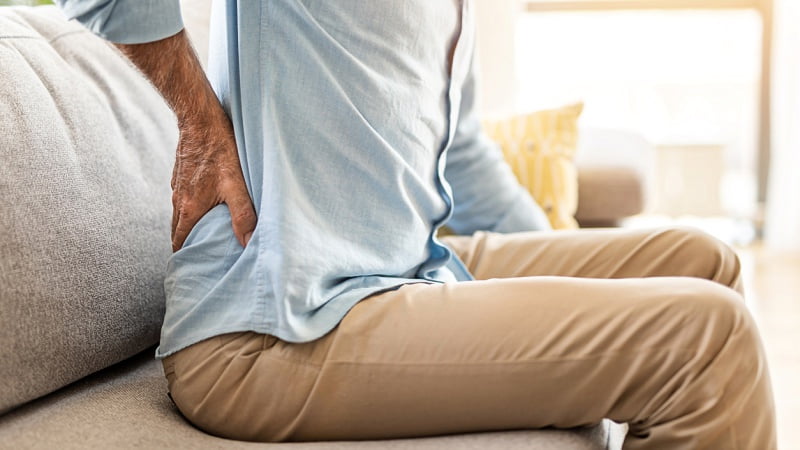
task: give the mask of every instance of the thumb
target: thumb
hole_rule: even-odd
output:
[[[234,188],[223,194],[223,200],[227,205],[231,215],[233,231],[241,245],[245,247],[249,241],[257,223],[257,217],[251,199],[243,181],[238,188]]]

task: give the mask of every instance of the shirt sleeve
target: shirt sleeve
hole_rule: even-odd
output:
[[[179,0],[54,0],[69,19],[75,19],[96,34],[111,42],[123,44],[137,44],[157,41],[176,34],[183,29],[183,22],[181,17]]]
[[[447,226],[459,234],[470,234],[480,230],[508,233],[551,229],[548,219],[540,207],[525,189],[521,186],[505,161],[499,148],[483,131],[476,105],[476,66],[474,50],[469,71],[462,88],[459,119],[451,146],[448,151],[444,175],[452,188],[454,204],[453,214]]]

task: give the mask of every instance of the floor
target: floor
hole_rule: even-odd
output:
[[[737,248],[741,258],[746,292],[746,300],[759,325],[768,356],[775,394],[777,413],[779,450],[800,450],[800,254],[767,249],[756,244]]]

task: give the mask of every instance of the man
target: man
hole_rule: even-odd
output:
[[[766,363],[755,327],[742,302],[738,260],[729,247],[694,231],[523,233],[542,226],[542,214],[480,131],[475,105],[473,18],[469,0],[270,0],[214,3],[209,85],[185,37],[176,0],[60,1],[65,11],[117,45],[158,88],[177,115],[181,133],[174,175],[173,255],[167,268],[167,310],[159,349],[173,400],[188,419],[207,432],[235,439],[275,441],[388,438],[500,429],[581,426],[607,418],[630,424],[625,448],[775,448],[774,415]],[[439,241],[435,231],[445,223],[463,236]]]

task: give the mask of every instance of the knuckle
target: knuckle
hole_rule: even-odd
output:
[[[179,225],[179,229],[181,224],[190,217],[191,211],[191,210],[187,208],[186,204],[184,202],[178,209],[178,215],[180,224]]]
[[[255,218],[254,213],[248,208],[244,208],[238,210],[233,213],[233,220],[239,222],[246,222],[250,221]]]
[[[196,199],[189,197],[183,199],[181,206],[181,210],[184,214],[188,216],[194,214],[198,211],[199,205]]]
[[[237,178],[233,175],[227,172],[221,172],[220,174],[219,187],[221,191],[235,192],[239,191],[242,184],[241,180]]]

